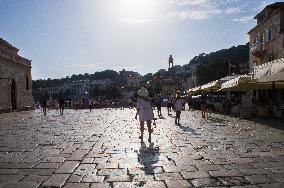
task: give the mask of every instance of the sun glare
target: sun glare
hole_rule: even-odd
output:
[[[117,17],[121,18],[140,19],[144,19],[156,17],[159,11],[159,7],[157,1],[151,0],[114,0],[116,1],[112,1],[112,3],[108,5],[111,6],[112,14]]]

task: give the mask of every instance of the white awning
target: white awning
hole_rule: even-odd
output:
[[[284,82],[284,71],[283,71],[267,76],[263,76],[257,79],[257,82]]]
[[[223,83],[221,86],[221,90],[228,91],[244,91],[249,90],[254,88],[252,86],[256,83],[254,79],[253,80],[251,75],[241,75],[237,77],[228,81]]]
[[[216,80],[211,82],[210,82],[204,85],[202,85],[200,89],[204,91],[207,90],[207,91],[210,90],[218,90],[220,88],[219,81],[220,80]]]
[[[254,78],[257,79],[258,82],[265,82],[280,81],[284,81],[284,75],[283,77],[284,67],[284,58],[282,58],[254,67]]]
[[[187,92],[189,93],[187,94],[192,94],[198,92],[200,90],[201,86],[197,86],[197,87],[189,89]]]

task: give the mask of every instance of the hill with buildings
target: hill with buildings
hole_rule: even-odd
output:
[[[55,96],[59,94],[63,94],[68,97],[72,96],[77,98],[83,95],[87,98],[89,96],[95,96],[99,93],[104,94],[101,91],[107,90],[110,88],[123,88],[124,91],[131,91],[143,86],[157,88],[158,82],[161,89],[164,84],[176,84],[178,89],[183,90],[194,87],[226,76],[233,73],[238,74],[243,74],[248,72],[249,58],[249,44],[244,45],[234,46],[228,49],[224,49],[207,54],[203,53],[196,56],[184,65],[176,65],[167,70],[162,68],[155,73],[149,73],[143,76],[136,72],[123,70],[118,72],[113,70],[108,70],[97,72],[91,74],[87,73],[83,74],[69,76],[59,79],[33,80],[33,94],[36,99],[44,92],[51,96]],[[191,79],[190,84],[186,83]],[[195,82],[191,80],[196,79]],[[92,92],[94,91],[99,91],[101,92]]]
[[[208,54],[202,53],[190,60],[189,63],[183,66],[184,69],[189,69],[191,73],[196,76],[197,83],[195,84],[199,85],[207,83],[211,81],[219,79],[233,73],[238,74],[244,74],[249,72],[249,43],[245,44],[247,45],[242,45],[234,46],[228,49],[224,49],[214,52]]]

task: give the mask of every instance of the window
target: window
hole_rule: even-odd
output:
[[[254,40],[253,44],[256,45],[257,45],[258,40],[257,35],[254,39]]]
[[[271,41],[272,39],[272,29],[269,29],[268,32],[267,41]]]
[[[29,79],[30,78],[26,77],[26,90],[29,90]]]

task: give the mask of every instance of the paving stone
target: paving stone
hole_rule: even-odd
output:
[[[0,183],[0,188],[35,188],[39,187],[40,184],[36,182],[8,182],[6,183]]]
[[[50,162],[52,163],[40,163],[33,168],[35,168],[46,169],[44,168],[51,169],[56,169],[63,163],[54,163]]]
[[[64,173],[72,173],[79,164],[79,161],[66,161],[54,172],[57,173],[61,174]]]
[[[110,184],[108,182],[105,182],[101,183],[91,183],[90,188],[111,188]]]
[[[275,173],[271,174],[267,175],[267,176],[275,181],[280,183],[284,183],[284,173],[280,174],[276,174]]]
[[[194,187],[188,182],[190,181],[184,180],[165,180],[165,182],[167,186],[167,188],[178,188],[176,187],[181,188],[185,188]]]
[[[103,176],[98,176],[95,174],[88,174],[84,176],[81,182],[98,182],[99,183],[104,181],[105,177]],[[122,176],[117,176],[120,177]]]
[[[232,169],[234,170],[229,170],[213,171],[209,171],[209,174],[214,177],[222,177],[233,176],[231,177],[236,176],[242,176],[242,172],[241,174],[239,171]]]
[[[82,175],[72,174],[67,181],[67,182],[76,183],[80,183],[82,180],[84,176],[85,175]]]
[[[159,188],[166,188],[166,186],[164,182],[162,181],[147,181],[144,186],[146,188],[154,188],[152,187]]]
[[[25,177],[20,181],[25,182],[40,182],[40,183],[44,181],[49,178],[49,176],[37,175],[29,175]]]
[[[17,174],[22,175],[51,175],[54,170],[55,169],[20,169],[17,173]]]
[[[84,150],[78,149],[80,150],[76,150],[67,160],[72,160],[77,161],[82,160],[85,155],[88,155],[86,154],[90,151],[88,150]]]
[[[248,185],[251,183],[243,177],[221,177],[219,178],[218,178],[221,183],[222,181],[222,185],[227,186],[227,187],[230,186],[230,187],[233,186],[241,186]]]
[[[181,175],[178,173],[163,173],[161,174],[155,174],[154,176],[156,181],[157,179],[157,181],[166,180],[173,179],[177,180],[179,179],[183,179]]]
[[[271,174],[271,172],[265,169],[245,169],[241,168],[237,170],[239,171],[244,175],[248,176],[249,175],[258,175],[267,174]]]
[[[117,176],[108,176],[105,181],[110,182],[126,182],[131,181],[131,177],[128,175],[121,175]]]
[[[139,183],[131,182],[113,182],[113,188],[134,188],[139,187],[140,184]],[[142,186],[144,183],[141,183]]]
[[[118,163],[98,163],[97,167],[95,168],[100,169],[114,169],[118,168]]]
[[[80,175],[96,174],[97,173],[96,164],[80,164],[76,170],[75,170],[73,174]]]
[[[208,173],[204,171],[196,171],[194,172],[181,172],[182,176],[186,179],[190,179],[203,178],[208,178],[212,176]]]
[[[221,171],[226,169],[221,165],[209,164],[204,164],[202,165],[196,165],[196,168],[200,170],[201,171]]]
[[[220,186],[221,184],[217,179],[213,178],[202,178],[198,179],[190,180],[191,184],[196,187],[201,187],[210,186],[208,185],[213,186]]]
[[[18,169],[0,169],[0,175],[6,175],[15,174],[20,170]]]
[[[233,188],[259,188],[259,186],[255,185],[246,185],[242,186],[233,186]]]
[[[89,188],[90,187],[90,183],[67,183],[62,187],[65,188]]]
[[[94,159],[95,158],[84,158],[81,163],[84,164],[85,163],[90,164],[88,163],[93,163]]]
[[[264,184],[271,183],[269,184],[274,183],[275,183],[275,181],[265,175],[254,175],[250,176],[246,176],[246,179],[252,183],[250,184]]]
[[[22,175],[0,175],[0,182],[17,182],[25,176]]]
[[[52,187],[63,187],[63,186],[70,175],[68,174],[53,174],[43,183],[42,187],[47,187],[45,188]]]
[[[173,118],[167,116],[156,120],[157,125],[154,129],[153,139],[154,147],[150,149],[147,142],[146,147],[142,148],[138,138],[139,134],[139,122],[134,120],[135,110],[131,109],[96,109],[91,112],[87,110],[67,110],[63,117],[54,110],[50,110],[47,116],[43,116],[42,112],[38,110],[5,114],[0,114],[0,184],[12,183],[17,186],[21,183],[40,183],[44,185],[51,180],[61,186],[88,187],[134,186],[139,187],[171,187],[179,183],[179,187],[202,186],[210,187],[219,186],[264,187],[269,185],[277,187],[283,183],[284,161],[284,131],[271,128],[252,121],[216,114],[212,114],[210,119],[201,119],[199,111],[183,111],[181,117],[182,126],[173,126]],[[145,125],[145,140],[148,140],[147,129]],[[162,108],[162,113],[166,114],[166,108]]]
[[[97,175],[102,176],[111,176],[126,175],[127,173],[127,169],[100,169],[97,171]]]
[[[137,181],[139,182],[144,181],[142,182],[150,181],[154,181],[154,175],[144,174],[134,174],[136,175],[132,175],[132,181]]]
[[[167,166],[163,166],[164,171],[167,173],[174,172],[189,171],[197,171],[197,168],[194,166],[190,166],[192,165],[188,166],[184,165],[183,166],[179,166],[173,165],[169,166],[165,165]]]
[[[19,162],[17,163],[5,163],[2,168],[13,169],[11,168],[19,169],[34,168],[32,167],[36,166],[37,163],[29,163]]]
[[[284,187],[284,183],[274,183],[272,184],[260,184],[259,186],[262,188],[283,188]]]

